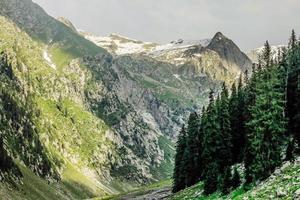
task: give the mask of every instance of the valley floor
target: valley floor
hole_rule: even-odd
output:
[[[300,200],[300,156],[293,163],[289,162],[286,162],[272,174],[269,178],[255,186],[246,191],[243,187],[240,187],[230,193],[229,195],[223,196],[218,192],[208,196],[203,196],[203,186],[202,182],[199,183],[176,194],[171,194],[171,181],[165,182],[161,182],[154,185],[148,186],[132,192],[126,194],[108,198],[110,200],[222,200],[220,199],[229,200],[264,200],[268,199],[281,200]]]
[[[123,200],[154,200],[152,199],[159,200],[169,199],[167,198],[171,196],[171,187],[164,187],[166,188],[155,189],[147,191],[144,193],[137,192],[135,193],[131,193],[127,195],[123,196],[118,199]]]
[[[176,194],[171,194],[171,187],[172,181],[170,180],[163,181],[149,185],[143,187],[134,191],[119,195],[103,198],[96,198],[92,200],[214,200],[218,199],[247,200],[263,200],[267,199],[300,200],[300,156],[293,163],[289,162],[286,162],[279,168],[267,179],[256,186],[247,191],[246,191],[241,187],[233,191],[228,196],[223,196],[218,192],[217,192],[209,196],[203,196],[203,185],[201,182]],[[40,199],[50,200],[55,199],[86,199],[85,195],[77,193],[75,188],[71,188],[66,185],[49,184],[33,175],[27,168],[21,168],[24,175],[24,181],[19,191],[0,183],[0,200],[18,200],[29,199],[27,200]]]
[[[100,199],[93,199],[96,200],[163,200],[168,199],[171,195],[171,189],[172,181],[170,180],[165,180],[159,182],[144,186],[138,189],[131,192],[126,193],[118,195]]]

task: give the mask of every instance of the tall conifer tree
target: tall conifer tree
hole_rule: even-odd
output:
[[[196,183],[200,180],[199,173],[200,169],[199,168],[199,159],[201,159],[199,153],[199,148],[201,144],[200,143],[198,135],[199,133],[199,119],[198,114],[194,112],[190,114],[188,122],[187,133],[187,144],[186,153],[188,162],[186,163],[187,171],[186,179],[186,183],[188,187]]]
[[[186,149],[186,133],[185,126],[183,126],[179,134],[178,139],[176,144],[176,148],[175,163],[173,177],[173,186],[172,190],[173,192],[177,192],[185,188],[186,188],[186,167],[184,162],[186,161],[184,158],[184,153]]]

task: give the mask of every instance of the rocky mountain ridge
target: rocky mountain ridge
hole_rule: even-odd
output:
[[[194,76],[206,76],[207,74],[215,79],[232,83],[232,80],[238,77],[240,73],[248,69],[251,69],[251,60],[229,39],[220,32],[216,33],[212,39],[194,40],[184,40],[180,39],[164,45],[160,45],[155,43],[139,41],[115,34],[112,34],[107,37],[100,37],[87,33],[83,31],[79,31],[84,37],[99,46],[118,56],[129,54],[129,55],[136,54],[150,57],[160,61],[169,63],[177,66],[179,71],[177,74],[185,73],[185,75]]]

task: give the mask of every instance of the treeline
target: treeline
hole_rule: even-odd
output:
[[[293,30],[289,43],[288,48],[278,52],[276,59],[272,54],[270,45],[267,41],[257,63],[253,65],[251,76],[250,78],[247,72],[241,76],[237,84],[233,84],[230,90],[223,84],[222,91],[216,96],[212,90],[210,94],[210,101],[208,107],[203,109],[201,116],[194,112],[190,115],[187,126],[183,126],[178,138],[175,160],[173,192],[177,192],[198,182],[203,180],[205,194],[210,194],[218,190],[226,194],[241,184],[241,175],[235,164],[242,163],[245,168],[243,176],[246,185],[265,179],[285,160],[292,160],[300,145],[300,45]]]

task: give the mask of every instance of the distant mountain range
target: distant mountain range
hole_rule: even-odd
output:
[[[95,43],[95,44],[108,50],[110,53],[118,55],[131,54],[140,54],[151,55],[158,54],[173,50],[180,49],[185,49],[197,45],[207,46],[211,39],[199,40],[200,41],[194,40],[184,40],[180,39],[173,41],[168,44],[162,45],[156,43],[139,41],[140,40],[135,40],[127,37],[116,34],[112,34],[106,37],[102,37],[91,34],[86,32],[82,30],[77,31],[87,39]]]

